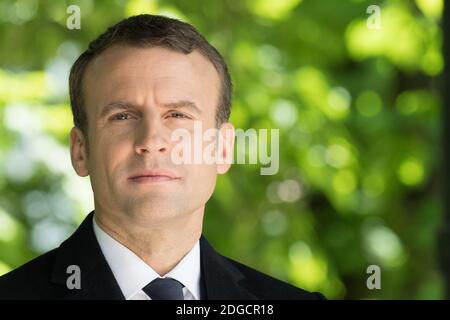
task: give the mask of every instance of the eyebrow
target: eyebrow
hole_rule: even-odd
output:
[[[163,104],[164,107],[169,108],[177,109],[181,108],[185,108],[190,109],[195,112],[199,114],[201,114],[201,110],[200,109],[194,102],[186,100],[180,100],[180,101]]]
[[[109,103],[103,107],[100,114],[100,119],[115,110],[125,110],[132,109],[137,107],[135,104],[123,101],[116,101]],[[179,101],[162,104],[163,107],[168,108],[177,109],[186,108],[191,110],[197,113],[197,114],[201,114],[201,110],[194,102],[187,100],[181,100]]]

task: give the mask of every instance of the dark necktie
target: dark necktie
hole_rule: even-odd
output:
[[[152,300],[184,300],[183,294],[182,290],[183,286],[181,283],[174,279],[170,278],[157,278],[151,282],[142,289]]]

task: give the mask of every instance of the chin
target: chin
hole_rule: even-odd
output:
[[[183,213],[181,208],[173,206],[173,203],[161,202],[150,201],[146,201],[139,204],[133,203],[132,207],[126,211],[130,213],[133,218],[143,224],[150,223],[162,222],[166,221],[182,216]]]

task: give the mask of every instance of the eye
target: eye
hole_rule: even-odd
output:
[[[115,115],[110,119],[118,121],[128,120],[130,116],[128,113],[119,113]]]
[[[187,119],[191,118],[182,113],[178,112],[170,112],[169,115],[169,117],[183,119],[185,118]]]

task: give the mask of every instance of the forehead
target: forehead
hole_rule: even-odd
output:
[[[168,103],[174,100],[193,100],[200,108],[207,109],[213,108],[214,112],[218,100],[220,88],[220,79],[218,73],[212,63],[196,50],[187,54],[160,47],[140,48],[125,46],[114,46],[104,51],[89,64],[85,73],[83,84],[83,90],[85,97],[85,103],[90,113],[94,110],[98,111],[99,107],[114,100],[130,100],[134,103],[143,105],[150,104]]]

